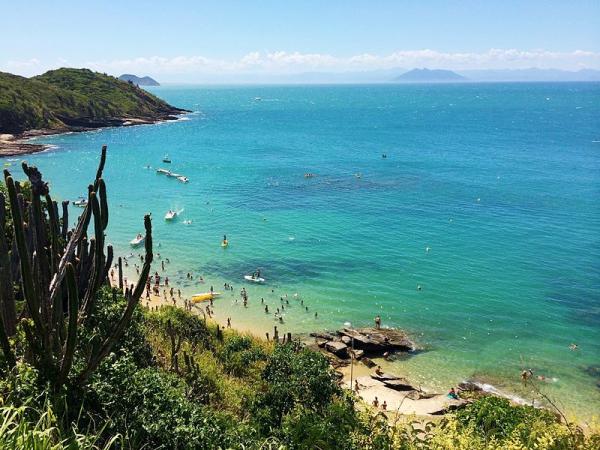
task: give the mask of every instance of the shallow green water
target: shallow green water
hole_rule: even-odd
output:
[[[276,322],[259,304],[262,296],[273,311],[287,292],[290,301],[281,330],[295,332],[338,327],[350,320],[354,326],[369,325],[376,314],[381,314],[385,326],[403,327],[414,334],[427,351],[397,364],[397,369],[438,390],[472,376],[530,398],[519,386],[519,372],[525,366],[557,381],[548,383],[545,390],[581,418],[600,410],[600,390],[587,369],[600,363],[600,84],[471,84],[431,86],[191,87],[160,87],[152,90],[173,104],[196,111],[179,122],[43,138],[57,149],[28,157],[51,182],[55,195],[71,199],[82,193],[93,176],[101,144],[110,146],[106,173],[112,210],[109,239],[122,255],[131,252],[127,244],[142,227],[142,214],[151,211],[160,254],[171,259],[166,274],[189,294],[232,282],[237,298],[243,276],[259,266],[268,282],[265,286],[247,286],[251,303],[246,309],[229,294],[215,302],[218,316],[257,330],[270,331]],[[187,186],[144,167],[162,167],[163,154],[169,153],[173,162],[168,168],[191,178]],[[169,208],[185,209],[176,223],[167,223],[162,219]],[[184,275],[190,271],[205,278],[207,285],[190,284]],[[310,310],[306,312],[291,295],[298,293]],[[225,250],[219,246],[224,232],[232,244]],[[574,341],[581,349],[573,353],[567,346]],[[318,175],[307,180],[305,172]]]

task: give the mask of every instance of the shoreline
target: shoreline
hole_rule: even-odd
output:
[[[318,344],[318,339],[310,334],[320,334],[320,332],[291,333],[292,339],[298,339],[306,348],[320,353],[328,359],[331,367],[338,375],[340,385],[354,394],[359,402],[359,407],[386,413],[389,420],[396,420],[400,417],[413,415],[428,418],[442,417],[467,405],[476,397],[489,395],[508,399],[514,405],[526,405],[531,403],[514,392],[510,392],[485,380],[464,378],[453,386],[462,397],[451,399],[446,394],[426,384],[416,383],[394,365],[393,361],[381,356],[371,356],[363,359],[342,359]],[[216,298],[216,308],[207,301],[191,304],[189,312],[211,321],[224,329],[229,329],[262,340],[273,341],[273,328],[266,333],[258,323],[235,321],[235,325],[227,323],[227,313]],[[159,295],[151,289],[149,299],[143,294],[140,300],[140,306],[153,310],[167,305],[185,309],[185,301],[189,296],[186,288],[174,282],[169,283],[168,288],[164,283],[165,273],[157,269],[161,277]],[[123,275],[124,285],[138,282],[135,273],[136,257],[125,257],[135,263],[123,267]],[[377,378],[377,370],[384,372],[386,376],[399,381],[409,387],[398,389]],[[114,287],[118,282],[118,271],[114,267],[115,273],[114,279],[109,273],[109,280]],[[287,334],[283,326],[279,330],[279,340],[285,342]],[[385,400],[387,404],[387,410],[382,409],[381,404]],[[549,409],[540,402],[536,407]],[[170,298],[169,289],[174,290],[174,296]],[[360,389],[356,390],[353,383],[358,383]],[[379,406],[374,406],[374,399],[377,398]],[[177,294],[181,288],[181,297]],[[210,315],[206,310],[210,306]]]
[[[178,121],[183,116],[190,113],[191,111],[181,109],[155,119],[125,117],[113,119],[107,119],[102,125],[90,127],[91,126],[70,127],[59,129],[32,129],[19,134],[0,133],[0,158],[18,156],[43,152],[54,147],[49,144],[45,144],[29,143],[31,139],[47,136],[52,136],[64,134],[86,132],[110,128],[116,128],[143,125],[152,125],[161,123]]]

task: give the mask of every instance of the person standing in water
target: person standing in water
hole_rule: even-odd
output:
[[[228,245],[228,241],[226,235],[223,235],[223,239],[222,244],[223,246],[227,246]]]

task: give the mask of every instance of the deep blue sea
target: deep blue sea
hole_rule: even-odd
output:
[[[519,384],[521,369],[530,368],[547,378],[542,388],[571,414],[583,419],[600,410],[600,192],[600,84],[572,83],[319,86],[258,86],[226,87],[174,86],[151,88],[156,95],[194,112],[177,122],[40,138],[56,148],[26,159],[41,168],[58,198],[75,199],[93,178],[102,143],[109,147],[106,177],[112,209],[108,237],[122,256],[131,252],[128,243],[143,227],[142,214],[152,211],[157,252],[167,259],[166,274],[188,295],[232,282],[238,299],[244,275],[259,267],[267,281],[264,286],[246,285],[251,300],[247,309],[229,293],[214,303],[218,318],[232,317],[232,325],[262,333],[273,329],[274,317],[264,313],[261,296],[273,311],[287,293],[289,301],[280,331],[302,332],[340,327],[349,320],[353,326],[371,325],[374,315],[381,314],[384,326],[401,327],[412,333],[426,351],[393,364],[393,369],[439,391],[466,378],[475,378],[530,400],[534,394]],[[191,178],[188,185],[155,173],[157,167],[166,167]],[[162,218],[168,209],[184,209],[177,221],[168,223]],[[205,277],[206,285],[187,281],[186,272]],[[231,246],[224,250],[219,244],[226,233]],[[161,162],[165,152],[173,159],[169,166]]]

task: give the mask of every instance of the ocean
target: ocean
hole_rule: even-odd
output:
[[[176,122],[44,137],[36,140],[55,146],[52,150],[24,158],[40,168],[58,199],[76,199],[94,177],[102,143],[109,145],[106,172],[111,213],[108,237],[120,255],[130,254],[129,241],[143,229],[143,213],[152,212],[156,248],[166,263],[166,274],[187,296],[229,283],[236,289],[214,302],[219,319],[231,317],[233,326],[265,333],[277,324],[281,332],[301,333],[342,327],[348,321],[355,327],[372,325],[374,316],[381,315],[383,326],[405,328],[424,349],[419,354],[391,363],[391,369],[423,386],[443,392],[461,380],[473,378],[531,402],[534,394],[520,383],[520,371],[528,368],[545,377],[541,389],[573,416],[585,420],[600,410],[600,89],[600,83],[552,83],[464,84],[428,85],[286,86],[163,86],[150,90],[174,105],[194,111]],[[287,295],[283,325],[264,312],[261,297],[273,312]],[[260,267],[266,285],[245,284],[242,276]],[[189,177],[188,185],[154,172],[161,166]],[[173,224],[163,220],[168,209],[184,210]],[[251,295],[247,309],[238,300],[242,285]],[[188,271],[205,279],[205,285],[186,279]],[[219,245],[225,233],[231,245],[225,249]],[[161,163],[167,152],[173,163]]]

